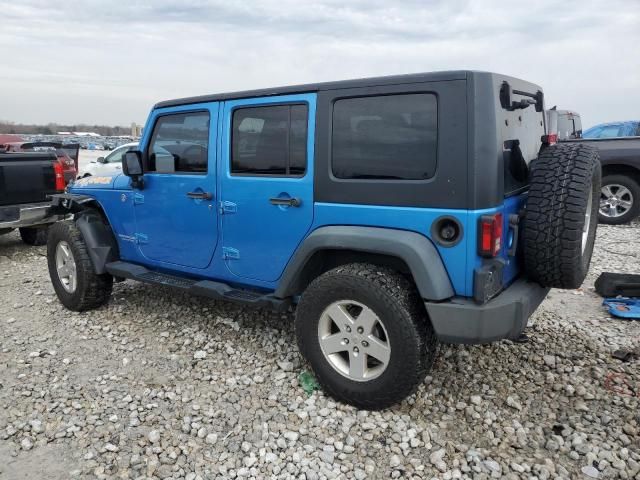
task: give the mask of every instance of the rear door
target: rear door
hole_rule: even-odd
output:
[[[221,201],[223,252],[227,268],[238,277],[266,281],[276,281],[281,275],[288,261],[309,230],[313,219],[313,183],[314,125],[316,102],[316,94],[301,94],[254,99],[247,99],[225,102],[224,108],[221,165]]]
[[[144,189],[134,191],[134,201],[137,230],[135,237],[140,252],[149,260],[166,264],[202,269],[209,265],[216,247],[218,234],[215,200],[217,195],[216,186],[216,154],[217,124],[219,103],[207,104],[156,111],[148,123],[152,130],[143,155],[145,162]]]

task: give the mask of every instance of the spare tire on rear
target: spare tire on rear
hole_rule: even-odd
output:
[[[523,228],[524,260],[526,275],[532,280],[549,287],[571,289],[580,287],[587,274],[593,250],[598,217],[598,210],[600,193],[601,173],[598,151],[593,147],[578,143],[563,143],[545,148],[531,164],[530,185]]]

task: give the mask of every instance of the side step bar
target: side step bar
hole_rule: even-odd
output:
[[[236,289],[226,284],[209,280],[199,280],[156,272],[136,264],[120,261],[116,261],[106,264],[106,271],[114,276],[153,284],[166,286],[186,291],[193,294],[219,300],[226,300],[241,304],[259,307],[267,307],[279,311],[286,311],[290,305],[290,299],[280,299],[268,294],[247,290]]]

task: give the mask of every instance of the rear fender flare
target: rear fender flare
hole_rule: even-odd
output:
[[[308,262],[315,253],[324,250],[343,250],[385,255],[399,258],[408,266],[421,297],[433,301],[441,301],[454,296],[454,290],[442,260],[436,248],[428,238],[418,233],[404,230],[358,226],[326,226],[313,231],[301,244],[285,269],[274,295],[280,299],[300,293],[304,269]]]

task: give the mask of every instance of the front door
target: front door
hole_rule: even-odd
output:
[[[217,242],[218,235],[216,201],[216,143],[219,103],[211,103],[201,106],[189,106],[158,111],[148,123],[153,129],[144,153],[145,168],[143,189],[134,191],[134,200],[137,226],[136,239],[140,251],[147,259],[165,264],[203,269],[210,264]]]
[[[316,94],[302,94],[226,102],[224,107],[222,151],[220,172],[221,177],[222,251],[228,269],[236,276],[270,282],[279,278],[289,260],[310,229],[313,219],[313,161]]]

